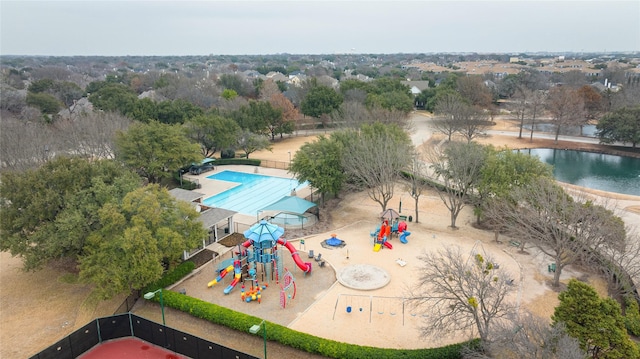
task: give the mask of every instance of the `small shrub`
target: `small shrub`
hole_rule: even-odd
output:
[[[73,273],[66,273],[68,274],[61,275],[58,279],[60,282],[70,284],[74,284],[78,283],[78,275]]]
[[[221,153],[220,157],[223,159],[231,158],[235,158],[235,151],[232,149],[225,149],[221,151]]]

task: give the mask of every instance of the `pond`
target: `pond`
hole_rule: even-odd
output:
[[[553,174],[556,180],[588,188],[610,192],[640,196],[640,158],[628,157],[572,150],[550,149],[526,149],[521,151],[539,157],[542,162],[552,165],[554,169]]]

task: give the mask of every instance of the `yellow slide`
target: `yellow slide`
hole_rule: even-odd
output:
[[[373,248],[374,252],[378,252],[381,248],[381,244],[379,243],[375,243],[374,247]]]

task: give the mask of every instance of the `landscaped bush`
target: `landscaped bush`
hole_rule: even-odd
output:
[[[183,278],[190,273],[195,269],[195,263],[189,261],[185,261],[174,268],[173,270],[169,271],[161,278],[157,281],[147,286],[143,292],[154,291],[161,288],[165,288]]]
[[[221,150],[220,155],[221,159],[235,158],[235,151],[232,149],[223,149],[225,150]]]
[[[176,172],[173,176],[173,184],[170,185],[170,188],[177,187],[179,187],[186,190],[193,190],[197,188],[197,183],[190,181],[186,178],[181,176],[180,174]],[[179,184],[182,183],[182,185]]]

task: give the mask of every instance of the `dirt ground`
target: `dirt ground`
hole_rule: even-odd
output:
[[[469,208],[464,209],[458,221],[460,229],[455,231],[448,228],[448,214],[436,193],[430,192],[421,197],[417,212],[407,193],[399,189],[390,204],[397,209],[399,201],[403,200],[403,213],[419,217],[421,224],[410,223],[411,238],[406,246],[394,241],[394,249],[375,253],[371,250],[369,232],[376,226],[379,207],[362,193],[347,194],[339,203],[330,203],[322,210],[325,218],[312,233],[286,233],[292,240],[306,234],[305,246],[295,243],[302,256],[310,249],[321,252],[329,265],[318,269],[315,262],[313,275],[305,276],[292,264],[290,255],[284,255],[286,266],[293,272],[299,288],[287,309],[281,310],[276,300],[279,296],[278,286],[272,284],[265,290],[262,304],[240,302],[238,287],[225,297],[222,286],[206,287],[206,283],[214,278],[214,264],[210,263],[174,289],[186,289],[189,295],[200,295],[204,298],[298,330],[337,340],[366,345],[413,348],[442,345],[443,341],[416,341],[421,315],[406,308],[401,316],[401,302],[394,298],[403,296],[410,285],[419,263],[416,256],[423,250],[453,243],[469,250],[481,248],[496,257],[519,283],[512,299],[528,310],[548,319],[557,303],[557,294],[546,285],[550,275],[546,271],[547,259],[534,251],[521,254],[506,241],[496,245],[491,234],[476,229],[472,226],[473,218]],[[33,273],[20,272],[20,260],[2,252],[0,256],[0,335],[0,358],[19,358],[33,355],[94,318],[110,315],[124,298],[118,297],[106,303],[90,300],[91,287],[71,282],[64,268],[51,268]],[[391,273],[391,283],[377,292],[361,292],[346,288],[335,281],[340,271],[355,263],[367,263],[376,265]],[[288,155],[316,136],[288,137],[275,143],[272,150],[252,154],[253,158],[287,162]],[[168,319],[175,320],[176,327],[212,340],[207,324],[185,318],[182,314],[168,312]],[[548,140],[522,141],[512,136],[490,135],[479,142],[516,147],[549,147]],[[603,294],[607,293],[600,279],[580,268],[570,268],[563,275],[563,280],[573,277],[588,279]],[[333,232],[348,243],[344,248],[329,250],[319,244]],[[153,320],[159,320],[158,310],[152,305],[141,303],[136,312]],[[640,197],[625,196],[620,199],[629,214],[640,207]],[[495,129],[513,130],[513,123],[506,121],[497,123]],[[558,147],[582,149],[586,144],[561,143]],[[354,308],[353,316],[348,316],[345,309],[348,305]],[[402,268],[395,262],[400,258],[409,263]],[[460,337],[451,337],[449,341],[457,341]],[[423,138],[430,138],[433,134],[425,134]]]

